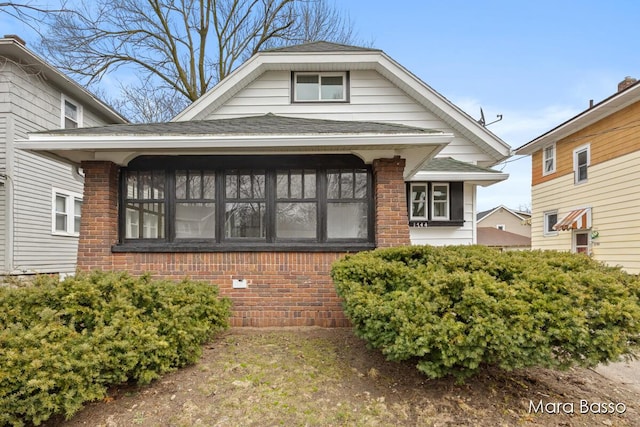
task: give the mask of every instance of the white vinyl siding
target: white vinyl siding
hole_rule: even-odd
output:
[[[11,184],[5,183],[5,187],[0,187],[1,201],[3,209],[0,219],[0,226],[5,239],[0,246],[4,247],[8,232],[13,236],[13,258],[0,265],[3,273],[74,273],[76,266],[78,237],[52,235],[52,187],[60,188],[76,194],[83,194],[83,184],[69,165],[19,150],[13,150],[13,173]],[[57,129],[61,127],[61,107],[62,91],[37,75],[27,73],[14,63],[8,62],[0,70],[0,94],[0,105],[4,109],[0,119],[0,166],[4,174],[7,142],[6,121],[9,117],[12,122],[12,140],[25,140],[28,132],[46,129]],[[5,202],[7,185],[13,185],[14,195],[12,216],[14,223],[14,230],[7,230],[6,217],[9,208]],[[91,110],[82,108],[82,122],[83,126],[98,126],[106,123]],[[13,265],[11,271],[6,271],[5,264]]]
[[[480,162],[493,162],[493,160],[477,146],[469,141],[399,88],[375,71],[350,71],[350,94],[348,103],[291,103],[291,73],[287,71],[267,71],[232,97],[207,117],[207,119],[217,119],[259,115],[270,113],[286,116],[319,119],[364,121],[395,123],[455,133],[453,141],[440,152],[439,156],[449,156],[459,160],[473,163]]]
[[[439,226],[427,227],[410,227],[410,238],[412,244],[421,245],[427,244],[436,246],[451,245],[466,245],[476,243],[473,231],[474,218],[475,214],[474,209],[474,202],[476,190],[476,186],[465,182],[464,187],[464,224],[461,226],[447,226],[443,227]]]
[[[592,231],[598,233],[598,237],[593,241],[591,250],[594,258],[612,265],[623,265],[628,272],[640,274],[640,259],[637,255],[640,251],[640,198],[632,196],[637,194],[637,183],[640,179],[640,152],[636,152],[602,163],[589,166],[588,181],[574,188],[574,175],[569,174],[532,187],[533,210],[532,225],[532,248],[571,251],[573,243],[571,231],[561,231],[555,236],[547,237],[543,236],[543,212],[556,209],[560,219],[571,210],[588,204],[592,209]]]

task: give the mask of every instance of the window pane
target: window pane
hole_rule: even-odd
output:
[[[316,178],[315,171],[311,170],[304,170],[304,198],[308,199],[316,197]]]
[[[81,215],[82,204],[82,200],[80,199],[74,199],[74,215],[79,216]]]
[[[334,76],[330,77],[322,77],[321,86],[321,99],[326,100],[341,100],[344,98],[343,93],[343,80],[342,76]]]
[[[165,178],[164,171],[153,171],[153,194],[152,199],[164,199],[164,194]]]
[[[296,100],[305,101],[311,101],[319,99],[319,75],[296,75]]]
[[[176,198],[181,200],[186,199],[186,191],[187,175],[186,171],[176,171]]]
[[[348,238],[367,238],[367,203],[328,203],[327,212],[327,231],[328,237],[333,239]]]
[[[203,198],[213,200],[215,199],[215,174],[212,172],[205,172],[203,178]]]
[[[238,238],[264,238],[266,234],[264,222],[265,210],[265,203],[227,203],[225,207],[225,237]]]
[[[199,171],[189,171],[189,199],[201,199],[202,195],[201,176]]]
[[[139,178],[142,186],[140,198],[143,199],[152,199],[152,176],[151,172],[139,172]]]
[[[583,181],[587,179],[588,178],[587,173],[587,166],[585,165],[581,165],[583,166],[579,166],[578,171],[578,181]]]
[[[446,186],[442,186],[434,185],[433,188],[433,200],[436,201],[446,201],[448,196],[448,187]]]
[[[239,183],[238,194],[239,198],[244,199],[248,199],[253,198],[253,193],[251,185],[251,174],[243,174],[239,176]]]
[[[68,101],[65,101],[65,117],[67,117],[72,120],[77,122],[77,106],[76,106]]]
[[[139,238],[139,224],[140,204],[128,204],[126,210],[126,223],[125,238]]]
[[[278,238],[316,238],[316,233],[317,217],[316,210],[316,203],[278,203],[276,215],[276,234]]]
[[[277,198],[289,198],[289,186],[288,188],[289,182],[288,171],[277,171],[277,186],[276,190]]]
[[[585,233],[578,233],[580,234],[576,234],[576,245],[583,246],[587,246],[588,244],[588,235]]]
[[[56,195],[56,212],[66,213],[67,210],[66,205],[66,197],[58,195]]]
[[[294,170],[296,171],[291,171],[290,178],[290,198],[298,199],[302,198],[303,194],[302,181],[302,171],[298,170]]]
[[[578,154],[578,164],[581,165],[586,165],[587,163],[587,152],[585,149],[584,151],[580,151]]]
[[[355,177],[355,198],[366,198],[367,192],[367,172],[356,172]]]
[[[327,174],[327,197],[330,199],[339,199],[340,195],[339,188],[340,176],[337,171],[329,171]]]
[[[78,127],[77,122],[68,118],[65,117],[65,129],[73,129]]]
[[[557,214],[549,214],[545,216],[547,220],[546,226],[546,230],[547,232],[551,232],[555,231],[552,227],[558,222],[557,219]]]
[[[65,214],[56,214],[56,231],[62,231],[66,232],[67,230],[67,215]]]
[[[253,174],[253,182],[252,191],[253,191],[252,198],[265,198],[265,177],[264,172],[260,172]]]
[[[444,202],[434,202],[434,208],[433,217],[435,218],[439,218],[448,217],[447,210],[447,204]]]
[[[237,181],[238,177],[235,171],[231,171],[225,175],[225,194],[227,198],[231,198],[235,199],[238,198],[238,185]]]
[[[176,234],[176,238],[193,238],[206,239],[215,237],[215,203],[176,203],[176,220],[175,224]]]
[[[127,198],[132,199],[137,199],[138,197],[137,175],[136,172],[128,172],[127,175]]]
[[[164,238],[164,204],[158,203],[147,203],[143,204],[143,238]]]
[[[341,189],[340,194],[341,198],[353,198],[354,194],[353,187],[354,182],[353,181],[353,172],[343,172],[341,175]]]

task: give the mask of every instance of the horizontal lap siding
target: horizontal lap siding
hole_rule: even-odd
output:
[[[464,225],[461,227],[410,227],[411,244],[422,245],[426,244],[438,246],[451,245],[468,245],[474,243],[473,238],[473,200],[475,189],[474,185],[465,183],[464,188]]]
[[[629,272],[640,273],[640,192],[637,185],[640,179],[640,151],[589,167],[589,178],[587,183],[575,186],[571,174],[533,187],[532,246],[536,249],[571,250],[571,231],[559,232],[557,236],[543,237],[543,212],[558,209],[559,219],[572,209],[585,206],[592,208],[592,228],[600,234],[592,248],[594,257],[611,265],[623,265]]]
[[[419,103],[375,71],[351,71],[350,103],[291,103],[290,93],[291,73],[286,71],[267,71],[206,118],[217,119],[256,115],[271,113],[285,116],[337,120],[369,121],[401,124],[443,131],[452,132],[450,127]],[[476,146],[455,132],[456,137],[440,154],[444,156],[450,156],[462,161],[475,162],[492,160]]]

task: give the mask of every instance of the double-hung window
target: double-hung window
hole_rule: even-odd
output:
[[[373,247],[373,205],[371,168],[354,156],[346,155],[322,155],[318,156],[281,156],[269,158],[262,156],[215,156],[145,157],[135,159],[122,171],[120,213],[120,243],[113,250],[213,251],[236,250],[277,250],[291,248],[316,250],[323,249],[334,250],[368,249]]]
[[[543,227],[544,227],[543,232],[544,236],[553,236],[558,234],[557,230],[552,227],[557,224],[558,220],[558,214],[557,210],[552,211],[544,212],[543,217],[543,222],[544,220]]]
[[[409,215],[410,226],[424,227],[427,226],[462,226],[464,222],[464,186],[462,182],[414,182],[409,185],[408,195]]]
[[[427,199],[427,183],[412,183],[410,187],[410,220],[426,221],[428,219],[427,214],[427,208],[428,204]]]
[[[445,221],[449,220],[449,183],[432,183],[432,219]]]
[[[576,184],[582,183],[587,181],[588,177],[588,167],[590,163],[590,146],[586,145],[578,148],[574,150],[573,154],[574,174],[574,179]]]
[[[66,129],[71,129],[75,128],[82,127],[82,109],[80,105],[63,95],[61,99],[61,128]]]
[[[543,176],[550,174],[555,172],[556,168],[556,147],[555,143],[548,146],[543,149]]]
[[[302,73],[298,72],[293,74],[293,100],[296,102],[342,102],[347,100],[347,73]]]
[[[78,236],[80,231],[80,223],[82,203],[82,197],[80,194],[54,188],[52,191],[52,234],[67,236]]]

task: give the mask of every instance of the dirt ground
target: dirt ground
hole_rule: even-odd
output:
[[[412,363],[386,362],[379,351],[368,349],[363,341],[354,336],[351,329],[299,329],[234,329],[223,334],[207,345],[200,361],[196,364],[170,374],[147,386],[124,386],[113,389],[105,400],[90,404],[69,421],[52,419],[46,426],[104,426],[108,427],[143,426],[506,426],[640,426],[640,393],[607,378],[592,370],[578,369],[562,372],[539,369],[531,369],[507,373],[491,369],[459,386],[451,379],[429,380],[418,372]]]

